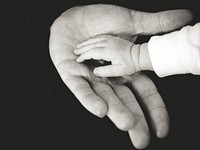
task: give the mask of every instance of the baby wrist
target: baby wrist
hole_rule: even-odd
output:
[[[138,44],[134,45],[134,43],[131,48],[131,54],[132,64],[130,65],[132,65],[134,69],[133,73],[135,73],[141,71],[141,68],[139,62],[139,53],[140,45]]]
[[[149,54],[148,47],[148,43],[144,43],[140,45],[139,50],[139,62],[141,70],[149,70],[153,71],[153,68],[151,60]]]
[[[142,44],[137,44],[132,46],[131,53],[133,64],[135,68],[136,71],[135,72],[146,70],[150,70],[153,71],[153,67],[151,62],[148,50],[148,44],[146,43]]]

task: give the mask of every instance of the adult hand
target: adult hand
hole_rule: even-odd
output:
[[[131,77],[111,78],[101,78],[94,75],[92,71],[94,67],[92,63],[80,64],[76,62],[77,57],[73,52],[77,44],[91,37],[102,34],[108,34],[122,37],[126,39],[135,39],[138,34],[153,34],[170,31],[185,25],[191,18],[191,14],[186,10],[178,10],[155,13],[148,13],[131,10],[122,7],[111,5],[104,5],[92,5],[77,7],[75,7],[65,12],[59,17],[56,19],[51,28],[50,43],[50,53],[52,60],[60,75],[63,81],[74,94],[83,106],[92,113],[100,117],[107,115],[120,130],[128,131],[132,142],[136,148],[143,148],[147,146],[149,141],[149,129],[143,113],[133,93],[130,89],[133,88],[136,93],[139,97],[141,102],[149,113],[151,121],[157,136],[161,138],[167,135],[169,128],[169,118],[164,104],[156,88],[150,79],[144,75],[140,74],[137,74]]]

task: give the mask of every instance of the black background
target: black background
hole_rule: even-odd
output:
[[[3,86],[2,95],[6,94],[1,101],[7,103],[2,105],[2,120],[3,125],[2,130],[5,134],[1,134],[4,140],[2,141],[9,150],[12,145],[16,148],[35,149],[85,149],[90,150],[105,149],[124,149],[128,150],[134,149],[129,138],[127,133],[119,130],[115,127],[107,117],[100,119],[87,112],[64,84],[60,78],[50,59],[48,50],[49,30],[52,23],[62,12],[74,6],[99,3],[113,4],[137,10],[155,12],[163,10],[186,8],[192,10],[195,17],[190,25],[200,21],[200,14],[198,1],[170,0],[163,1],[147,0],[132,0],[128,1],[122,0],[81,1],[59,0],[44,0],[38,1],[9,1],[4,5],[6,9],[2,11],[5,16],[1,24],[6,26],[2,28],[2,46],[2,53],[3,67],[2,75],[4,75],[2,84]],[[199,146],[199,137],[200,132],[199,125],[199,102],[200,98],[199,94],[200,76],[185,75],[168,77],[160,79],[153,73],[149,73],[150,78],[154,81],[166,104],[170,115],[171,123],[171,128],[170,133],[166,138],[161,140],[155,137],[151,128],[151,140],[150,145],[145,149],[193,149]]]

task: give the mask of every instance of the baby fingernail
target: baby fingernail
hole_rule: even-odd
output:
[[[80,57],[79,57],[75,60],[80,63],[85,61],[86,60]]]
[[[78,49],[74,49],[74,53],[77,54],[78,54]]]
[[[77,44],[77,46],[75,47],[80,48],[81,44]]]
[[[95,75],[99,75],[99,73],[98,69],[94,69],[94,73]]]
[[[80,58],[79,57],[75,60],[78,62],[80,62]]]

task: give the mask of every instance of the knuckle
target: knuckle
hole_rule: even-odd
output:
[[[80,92],[82,89],[86,89],[89,88],[89,85],[87,84],[80,84],[80,85],[76,87],[73,89],[72,90],[73,94],[74,93]],[[85,96],[86,96],[90,93],[86,93]]]
[[[87,100],[94,95],[93,94],[92,92],[88,92],[86,93],[82,96],[82,97],[83,100]]]
[[[136,102],[136,99],[132,96],[125,96],[120,98],[122,102],[126,105],[130,105],[128,104],[132,103]]]
[[[111,95],[111,94],[110,90],[104,89],[100,91],[99,90],[99,95]]]
[[[164,21],[161,16],[161,14],[160,12],[158,19],[158,25],[162,33],[163,31],[164,33],[165,28],[164,30],[165,27],[164,26]]]
[[[155,89],[149,89],[147,90],[146,90],[142,93],[140,97],[143,99],[145,99],[149,97],[154,95],[158,95],[158,91]]]
[[[148,110],[150,113],[151,113],[162,112],[160,111],[165,112],[162,110],[166,110],[166,107],[164,106],[158,106],[154,107]],[[163,113],[159,113],[159,118],[163,118],[164,115],[165,118],[165,114],[163,115]]]

